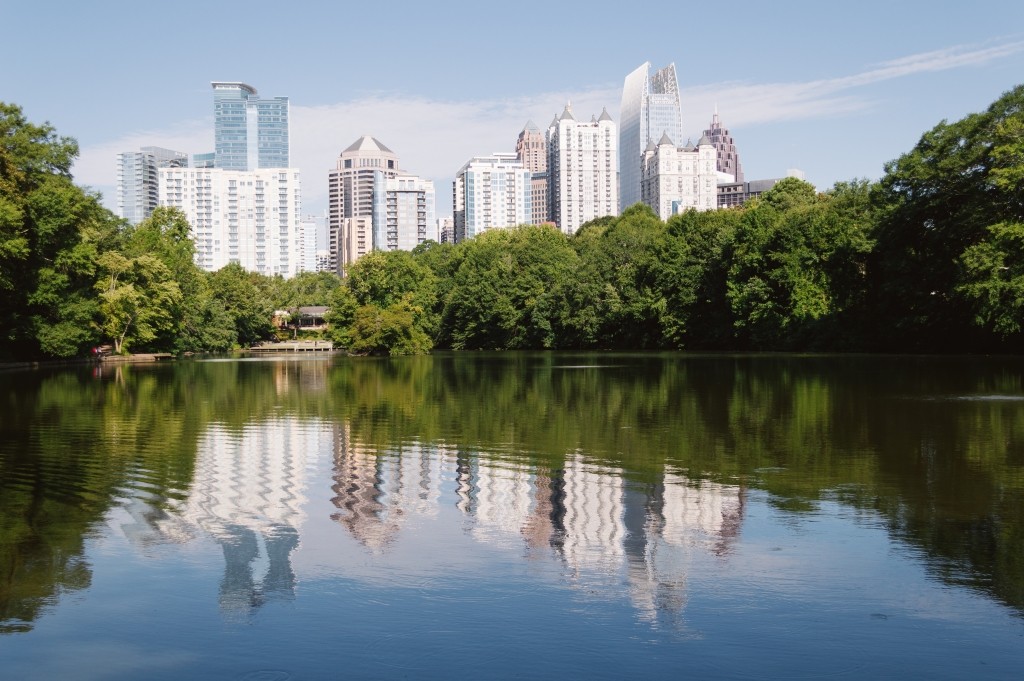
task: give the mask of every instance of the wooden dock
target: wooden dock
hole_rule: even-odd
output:
[[[118,355],[104,355],[99,359],[105,363],[143,363],[161,361],[173,359],[175,357],[170,353],[138,353],[140,354]]]
[[[271,353],[295,353],[318,352],[330,352],[334,350],[333,341],[323,340],[313,340],[311,341],[291,341],[268,343],[264,343],[260,345],[251,347],[250,352],[262,354]]]

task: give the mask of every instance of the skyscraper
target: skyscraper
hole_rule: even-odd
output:
[[[650,75],[651,62],[646,62],[625,77],[620,114],[619,153],[619,168],[620,206],[622,210],[641,201],[641,171],[643,153],[649,142],[657,142],[664,133],[676,141],[683,139],[680,92],[674,64],[670,64]]]
[[[584,223],[599,217],[618,214],[619,200],[616,168],[618,164],[618,141],[617,128],[606,110],[589,122],[577,122],[568,103],[562,114],[553,120],[547,131],[549,187],[548,191],[549,217],[564,233],[573,234]]]
[[[733,176],[735,184],[745,182],[737,148],[728,130],[723,127],[720,121],[716,105],[710,127],[704,131],[704,135],[710,139],[711,143],[715,146],[717,159],[717,170]]]
[[[365,134],[340,153],[335,170],[330,170],[328,178],[329,186],[328,233],[331,271],[342,274],[344,266],[353,262],[355,257],[369,251],[373,244],[364,244],[365,248],[355,249],[350,245],[343,242],[347,234],[352,236],[354,224],[350,222],[348,230],[343,221],[358,218],[366,218],[366,222],[359,222],[358,234],[363,234],[367,229],[371,235],[373,231],[374,204],[375,192],[382,197],[383,186],[378,190],[377,185],[386,179],[396,177],[399,172],[398,156],[377,139]]]
[[[548,183],[547,166],[547,147],[544,133],[530,119],[521,132],[517,140],[516,149],[517,158],[531,174],[531,203],[532,211],[529,221],[533,224],[543,224],[549,221],[548,211],[547,187]]]
[[[400,173],[394,177],[387,178],[379,177],[376,186],[373,245],[376,250],[411,250],[428,240],[439,241],[434,207],[435,195],[433,182],[407,173]]]
[[[162,167],[188,167],[188,157],[184,153],[158,147],[143,147],[137,152],[121,152],[117,158],[117,201],[118,215],[134,225],[149,217],[157,206],[159,198],[158,169]]]
[[[191,227],[191,233],[196,249],[195,262],[204,270],[215,271],[230,263],[237,263],[247,270],[270,276],[279,275],[287,278],[302,270],[301,193],[298,170],[285,168],[247,171],[231,171],[218,168],[160,168],[159,173],[160,205],[176,207],[184,212]]]
[[[270,99],[261,99],[254,87],[241,82],[213,82],[215,130],[215,167],[230,170],[246,171],[267,168],[289,168],[289,101],[287,97],[277,97]]]
[[[530,223],[532,214],[531,173],[512,153],[497,153],[487,156],[474,157],[459,170],[453,183],[454,227],[454,236],[456,243],[471,238],[490,228],[506,228]]]

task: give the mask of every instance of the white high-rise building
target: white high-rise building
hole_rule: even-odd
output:
[[[525,168],[515,153],[496,153],[488,156],[474,157],[459,170],[453,183],[455,241],[459,242],[473,237],[488,229],[512,227],[532,223],[531,172]]]
[[[706,135],[701,138],[696,147],[688,142],[685,147],[677,147],[666,132],[657,144],[653,141],[648,144],[643,157],[641,195],[642,201],[653,209],[661,220],[666,220],[673,215],[692,208],[701,211],[717,209],[718,196],[717,189],[720,174],[716,170],[716,147]]]
[[[313,272],[318,271],[317,264],[317,254],[321,246],[320,234],[325,230],[326,216],[308,215],[303,217],[300,224],[301,252],[299,267],[299,271]]]
[[[215,271],[232,262],[240,264],[243,268],[269,276],[278,275],[289,277],[302,270],[301,194],[299,170],[286,168],[262,169],[250,171],[232,171],[219,168],[162,168],[159,172],[159,205],[175,207],[184,212],[191,226],[196,248],[196,262],[204,270]]]
[[[650,142],[658,140],[665,134],[677,142],[683,138],[680,92],[674,63],[650,74],[651,62],[646,62],[625,77],[620,113],[619,177],[622,210],[641,201],[641,178],[642,156],[646,147]]]
[[[342,275],[345,266],[355,261],[346,259],[361,248],[343,243],[346,234],[352,231],[353,224],[345,225],[343,221],[354,218],[367,218],[370,222],[372,235],[375,193],[379,193],[377,184],[388,178],[395,177],[399,171],[398,156],[374,137],[365,135],[341,152],[335,169],[331,170],[328,177],[329,187],[328,231],[330,259],[329,266],[332,271]]]
[[[606,110],[589,122],[578,122],[571,112],[571,106],[567,104],[562,114],[553,120],[547,131],[549,188],[548,193],[549,208],[548,218],[567,234],[574,234],[582,224],[593,219],[618,213],[618,138],[616,126]]]
[[[117,214],[134,226],[149,217],[159,204],[159,181],[158,170],[162,167],[188,167],[188,157],[185,153],[153,146],[142,147],[139,152],[122,152],[117,155]]]
[[[379,177],[375,184],[375,198],[373,247],[380,250],[411,250],[428,240],[439,241],[435,212],[435,195],[433,182],[405,173],[401,173],[394,177]]]

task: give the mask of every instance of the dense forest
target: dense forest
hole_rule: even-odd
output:
[[[209,274],[197,269],[184,215],[164,208],[134,228],[103,209],[98,196],[75,185],[70,171],[78,145],[47,126],[29,123],[17,106],[0,103],[0,359],[85,356],[100,343],[119,351],[225,351],[273,337],[272,311],[307,305],[329,305],[330,338],[353,353],[415,354],[433,349],[639,349],[946,352],[1019,352],[1024,320],[1024,86],[1017,86],[980,113],[934,126],[911,151],[886,164],[880,181],[852,180],[820,193],[808,183],[789,178],[742,208],[677,215],[664,223],[642,204],[588,224],[569,237],[546,225],[490,231],[458,245],[427,243],[412,251],[373,252],[350,267],[344,280],[327,273],[307,273],[287,280],[250,273],[235,264]]]

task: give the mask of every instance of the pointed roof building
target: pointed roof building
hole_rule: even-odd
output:
[[[737,148],[732,137],[727,129],[721,123],[716,105],[711,123],[704,134],[716,148],[717,166],[718,171],[734,176],[735,182],[740,183],[744,181],[743,173]]]

